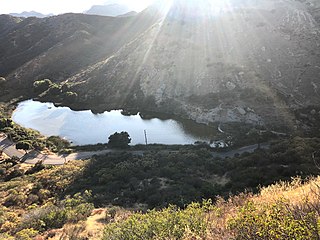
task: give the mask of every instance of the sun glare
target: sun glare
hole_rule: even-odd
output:
[[[36,11],[47,14],[50,13],[59,14],[67,12],[82,12],[89,9],[93,5],[111,4],[116,3],[123,4],[129,6],[133,10],[137,11],[141,11],[150,5],[155,0],[139,0],[135,1],[129,0],[108,0],[110,1],[102,0],[69,0],[65,1],[61,0],[52,1],[48,0],[27,0],[29,1],[13,0],[8,1],[6,0],[0,0],[0,7],[1,5],[0,13],[11,13],[15,12],[17,13],[25,11]]]
[[[233,3],[229,0],[169,0],[165,1],[161,0],[163,1],[157,1],[157,3],[161,8],[164,13],[168,13],[168,11],[172,6],[174,4],[175,9],[184,14],[188,13],[189,16],[207,16],[211,17],[216,16],[222,13],[229,12],[234,8]],[[242,1],[238,1],[239,3]]]

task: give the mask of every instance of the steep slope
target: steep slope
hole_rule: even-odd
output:
[[[20,22],[23,20],[21,18],[17,18],[9,15],[0,15],[0,36],[5,36],[8,32],[9,31],[14,27]]]
[[[125,18],[118,18],[95,16],[80,14],[68,14],[42,19],[31,18],[25,19],[1,16],[0,23],[0,75],[6,78],[10,89],[18,89],[20,94],[30,93],[33,81],[42,78],[49,78],[56,82],[68,82],[79,97],[77,102],[71,106],[75,108],[87,108],[99,112],[109,109],[120,108],[150,111],[173,114],[192,119],[202,123],[219,122],[241,122],[257,124],[265,123],[274,126],[281,125],[295,129],[296,121],[293,110],[309,107],[318,114],[320,101],[319,91],[320,71],[320,3],[316,0],[269,0],[213,1],[173,0],[171,5],[164,5],[159,1],[136,16]]]
[[[271,122],[280,121],[293,124],[293,117],[284,109],[302,107],[310,105],[318,105],[320,100],[318,91],[320,71],[320,35],[318,23],[305,4],[295,1],[244,1],[243,4],[223,6],[210,5],[209,1],[189,1],[175,0],[159,21],[133,41],[124,46],[113,56],[70,78],[67,82],[82,83],[75,88],[80,94],[84,104],[99,110],[117,107],[139,108],[182,115],[204,123],[222,121],[257,123],[262,121]],[[148,11],[154,11],[151,7]]]
[[[82,14],[66,14],[42,19],[36,18],[21,19],[3,15],[0,27],[7,30],[5,34],[0,34],[0,75],[5,76],[9,83],[9,88],[13,91],[17,89],[23,89],[29,91],[34,80],[45,78],[49,78],[55,81],[61,81],[66,79],[74,74],[98,61],[102,58],[110,55],[115,52],[125,44],[133,39],[146,30],[153,21],[154,16],[145,16],[143,18],[116,18],[86,15]]]

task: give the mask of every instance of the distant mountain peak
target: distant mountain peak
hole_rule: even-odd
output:
[[[34,11],[24,11],[20,13],[10,13],[9,15],[16,17],[22,17],[26,18],[31,17],[43,18],[51,16],[53,16],[53,14],[47,14],[47,15]]]
[[[83,13],[93,15],[110,16],[114,17],[116,16],[123,15],[132,11],[128,6],[119,4],[110,4],[106,5],[95,5],[93,6],[88,10]]]

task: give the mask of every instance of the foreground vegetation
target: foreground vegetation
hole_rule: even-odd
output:
[[[137,208],[130,210],[118,207],[110,207],[94,210],[94,200],[90,191],[85,190],[72,196],[65,196],[66,190],[76,182],[74,171],[81,172],[85,170],[86,162],[76,161],[63,166],[42,168],[22,165],[18,166],[29,172],[20,177],[0,183],[1,206],[0,211],[0,239],[84,239],[103,239],[107,240],[138,239],[281,239],[319,239],[320,231],[318,224],[320,220],[320,178],[318,177],[307,180],[296,178],[288,182],[283,182],[260,189],[257,194],[243,193],[233,197],[225,198],[218,197],[216,201],[206,200],[191,203],[181,207],[171,204],[164,208],[142,211]],[[96,224],[100,228],[93,228]],[[100,214],[97,218],[94,214]]]
[[[208,149],[189,149],[183,148],[179,151],[170,151],[146,152],[142,155],[129,153],[110,154],[103,156],[95,156],[86,166],[73,185],[67,191],[70,195],[85,189],[91,189],[95,203],[99,206],[110,204],[132,207],[137,203],[144,204],[146,208],[163,207],[173,204],[182,207],[191,202],[210,198],[214,199],[217,195],[228,197],[230,193],[237,194],[247,189],[257,193],[257,186],[267,186],[280,180],[288,181],[293,177],[298,175],[305,178],[311,175],[316,176],[318,172],[311,154],[320,148],[320,138],[301,138],[298,137],[273,143],[269,150],[258,150],[252,154],[245,153],[240,156],[225,159],[214,157]]]
[[[90,161],[75,161],[59,167],[44,166],[40,163],[33,166],[21,164],[13,159],[0,159],[0,239],[33,239],[37,236],[47,237],[64,235],[66,239],[100,239],[176,239],[317,239],[319,232],[317,226],[319,215],[319,188],[320,180],[316,178],[307,182],[308,176],[317,176],[319,171],[316,166],[320,159],[317,152],[320,146],[320,138],[301,138],[297,137],[273,143],[269,150],[259,150],[252,154],[246,154],[225,159],[214,158],[208,150],[204,149],[154,152],[142,155],[138,154],[120,153],[97,156]],[[296,175],[301,176],[301,181],[296,180],[290,184],[281,183],[273,187],[263,188],[261,192],[258,186],[266,186],[281,180],[289,181]],[[98,219],[90,215],[94,207],[119,206],[103,209]],[[247,188],[258,195],[242,194]],[[93,231],[89,226],[101,226]],[[105,224],[105,229],[102,237],[102,229]],[[52,231],[60,228],[64,230]]]
[[[303,184],[300,179],[296,179],[289,183],[281,182],[266,188],[261,189],[260,193],[256,195],[248,194],[242,194],[238,196],[230,198],[226,201],[220,198],[214,205],[211,201],[203,201],[202,204],[198,203],[193,203],[182,209],[172,206],[159,211],[153,210],[146,213],[136,213],[121,219],[121,212],[115,215],[113,222],[106,225],[104,232],[103,239],[108,240],[115,240],[126,239],[130,240],[147,239],[262,239],[274,240],[301,239],[319,239],[320,235],[319,223],[320,219],[320,178],[315,178]]]
[[[45,167],[40,163],[34,166],[30,166],[21,164],[15,164],[10,161],[5,161],[1,163],[0,175],[1,179],[0,188],[1,203],[0,212],[0,239],[10,239],[14,236],[18,239],[33,239],[37,235],[45,232],[51,229],[61,228],[64,224],[78,222],[87,218],[93,209],[93,205],[90,201],[90,192],[84,190],[83,194],[76,194],[73,196],[67,196],[62,199],[60,197],[65,188],[71,184],[74,178],[74,171],[81,171],[84,162],[75,162],[71,164],[60,167]],[[10,180],[6,177],[8,172],[20,171],[20,174]]]

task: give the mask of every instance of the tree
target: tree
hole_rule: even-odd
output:
[[[13,125],[12,120],[5,118],[0,118],[0,129],[3,129],[7,127],[13,127]]]
[[[30,150],[32,147],[31,143],[27,141],[19,141],[16,145],[16,149],[20,149],[25,151],[27,154],[27,150]]]
[[[35,92],[38,93],[42,93],[47,90],[49,89],[49,88],[52,84],[51,80],[47,79],[43,79],[45,80],[39,80],[34,82],[33,87]]]
[[[59,84],[53,83],[55,84],[50,85],[50,87],[48,91],[48,93],[55,96],[55,95],[59,95],[61,92],[61,86]]]
[[[72,103],[76,101],[78,96],[77,93],[69,91],[67,93],[66,91],[64,98],[65,102],[70,103]]]
[[[70,142],[66,140],[61,138],[58,136],[51,136],[46,140],[50,142],[55,146],[56,146],[57,150],[59,151],[70,147]]]
[[[16,133],[13,127],[7,127],[3,128],[0,130],[7,134],[8,137],[11,142],[14,142],[14,138],[16,137]]]
[[[108,146],[112,148],[127,148],[131,141],[131,139],[128,133],[127,132],[123,132],[119,133],[117,132],[110,136],[109,135],[109,139]]]

